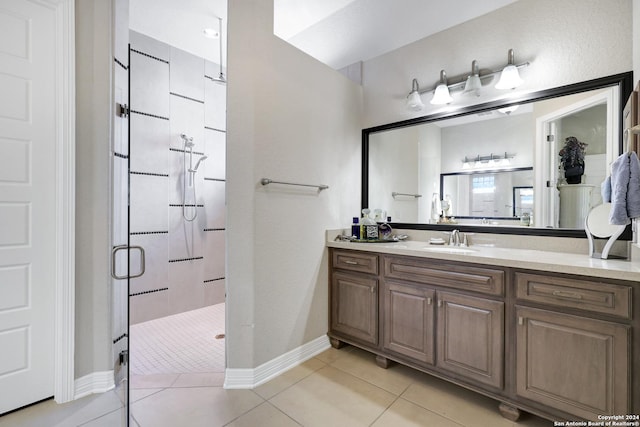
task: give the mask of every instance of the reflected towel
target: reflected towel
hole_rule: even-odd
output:
[[[640,216],[640,161],[636,153],[632,152],[633,153],[620,155],[612,164],[611,183],[611,211],[609,219],[610,223],[616,225],[624,225],[628,224],[630,218],[635,218]]]
[[[601,187],[601,194],[603,201],[603,203],[610,203],[611,201],[611,177],[609,176],[602,182]]]

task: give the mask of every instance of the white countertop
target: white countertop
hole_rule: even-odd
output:
[[[473,245],[465,249],[470,252],[454,252],[456,247],[433,245],[423,241],[405,241],[385,243],[362,243],[339,241],[328,241],[326,246],[334,248],[365,251],[378,253],[467,262],[472,263],[563,273],[583,275],[595,277],[635,281],[640,281],[640,263],[622,260],[605,260],[592,258],[585,254],[581,254],[522,249],[502,248],[487,246]],[[436,248],[435,252],[428,248]]]

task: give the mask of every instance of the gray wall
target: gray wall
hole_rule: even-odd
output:
[[[325,334],[327,330],[328,276],[325,243],[325,229],[350,225],[351,218],[359,212],[361,88],[340,74],[310,57],[273,35],[273,0],[247,0],[228,2],[228,33],[227,210],[227,356],[228,368],[254,368]],[[271,185],[263,188],[259,182],[263,177],[292,182],[330,185],[329,189],[319,193],[315,190]]]
[[[75,316],[76,327],[75,342],[75,377],[79,378],[93,372],[112,369],[111,343],[110,252],[110,160],[112,105],[111,75],[113,64],[111,48],[112,22],[112,6],[110,1],[96,0],[77,0],[75,4],[76,10],[76,211],[76,255]]]

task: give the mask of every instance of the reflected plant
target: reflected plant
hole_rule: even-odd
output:
[[[587,145],[589,144],[579,141],[575,136],[570,136],[565,139],[565,146],[559,151],[560,162],[565,170],[572,167],[580,166],[584,166],[584,159]]]

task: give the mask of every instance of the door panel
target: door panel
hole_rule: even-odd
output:
[[[333,276],[331,298],[332,298],[331,329],[337,332],[342,333],[374,345],[378,345],[378,330],[377,326],[378,310],[378,301],[377,292],[378,280],[374,277],[351,274],[335,273]]]
[[[498,388],[503,388],[504,368],[504,302],[444,292],[438,292],[438,337],[437,366],[479,382]]]
[[[21,0],[4,1],[0,1],[0,105],[0,349],[0,414],[54,395],[54,312],[56,265],[56,172],[55,168],[56,148],[56,100],[55,59],[56,12],[42,4]]]
[[[597,419],[598,415],[629,414],[629,338],[630,332],[628,326],[592,319],[524,307],[516,307],[517,325],[517,371],[516,382],[518,395],[587,419]]]
[[[383,287],[383,344],[385,349],[399,353],[428,364],[434,364],[434,307],[435,291],[426,287],[393,282],[384,282]]]

